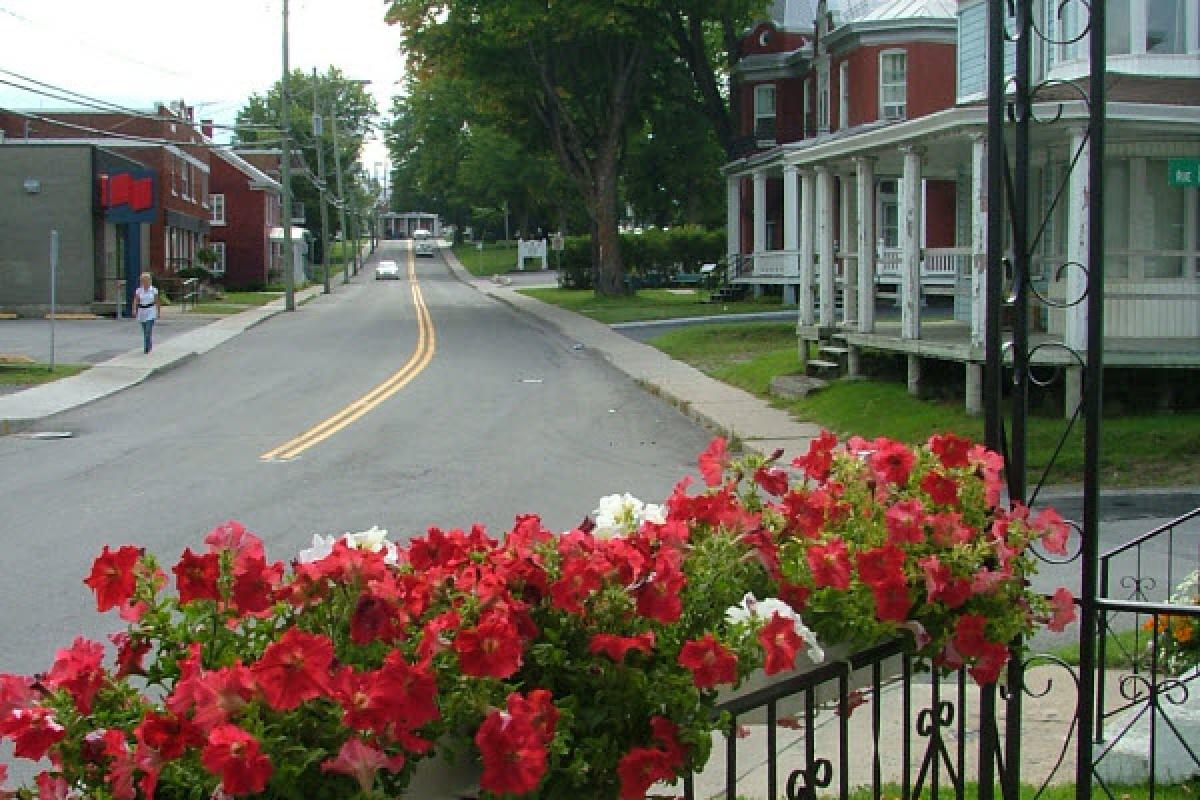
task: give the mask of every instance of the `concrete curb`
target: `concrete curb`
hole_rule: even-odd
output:
[[[644,389],[662,398],[704,427],[750,450],[766,455],[782,448],[786,460],[806,452],[810,441],[820,433],[819,427],[794,420],[786,411],[773,407],[749,393],[716,380],[691,366],[673,359],[652,346],[633,340],[594,320],[535,299],[511,289],[470,275],[448,247],[441,251],[452,275],[486,295],[546,324],[562,335],[597,354]]]

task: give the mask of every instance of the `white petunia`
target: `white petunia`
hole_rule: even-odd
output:
[[[340,539],[345,542],[348,547],[373,552],[385,551],[385,563],[396,564],[398,553],[395,545],[387,540],[388,531],[373,525],[370,529],[359,532],[346,532],[340,537],[314,534],[312,547],[300,551],[297,560],[303,564],[322,560],[331,554],[335,543]]]
[[[665,509],[659,505],[646,503],[628,493],[610,495],[600,498],[597,509],[591,514],[596,527],[592,532],[595,537],[605,539],[635,533],[645,521],[661,524],[666,521]]]
[[[741,603],[730,607],[726,610],[725,619],[731,625],[749,622],[755,620],[769,621],[776,614],[792,621],[795,631],[805,641],[807,657],[814,663],[821,663],[825,657],[824,650],[820,645],[814,632],[806,626],[802,619],[789,604],[778,598],[767,598],[760,601],[751,593],[746,593]]]
[[[317,534],[313,534],[311,547],[300,551],[296,559],[301,563],[309,563],[322,560],[330,555],[337,538],[332,535],[324,536]]]

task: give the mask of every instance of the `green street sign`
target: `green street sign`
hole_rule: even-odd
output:
[[[1174,158],[1168,160],[1168,182],[1171,187],[1191,187],[1200,186],[1200,158]]]

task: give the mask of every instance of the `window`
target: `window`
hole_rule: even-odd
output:
[[[906,119],[906,53],[902,51],[886,51],[880,54],[880,115],[882,119]]]
[[[191,199],[191,172],[192,168],[191,164],[185,161],[181,165],[180,173],[182,177],[182,196],[187,199]]]
[[[1170,187],[1167,182],[1167,160],[1136,157],[1105,162],[1105,226],[1106,276],[1139,280],[1155,280],[1189,278],[1195,275],[1200,255],[1200,238],[1196,187]]]
[[[207,173],[199,172],[199,200],[204,208],[209,208],[209,197],[210,197],[208,185],[209,177]]]
[[[221,193],[210,194],[211,212],[211,224],[222,226],[226,224],[226,218],[225,195]]]
[[[839,129],[844,129],[850,127],[850,103],[849,80],[849,65],[848,61],[843,61],[839,67]]]
[[[1190,4],[1174,0],[1146,0],[1146,36],[1145,49],[1147,53],[1164,54],[1181,54],[1187,52],[1186,33],[1186,7]]]
[[[178,169],[176,159],[172,156],[168,154],[167,158],[169,165],[171,191],[172,195],[178,195]]]
[[[774,143],[776,136],[776,87],[772,83],[755,86],[754,99],[754,137],[760,141],[768,141]]]
[[[1184,276],[1184,260],[1182,251],[1186,248],[1186,206],[1185,193],[1188,189],[1166,186],[1165,176],[1169,173],[1166,160],[1151,159],[1146,162],[1146,174],[1145,187],[1141,200],[1145,205],[1145,218],[1151,221],[1145,232],[1149,237],[1148,248],[1151,252],[1144,258],[1144,277],[1149,278],[1179,278]]]
[[[828,132],[830,128],[830,68],[827,60],[818,67],[817,108],[817,126],[818,132]]]
[[[894,180],[880,181],[878,194],[879,210],[879,237],[884,249],[894,249],[899,247],[899,231],[900,225],[898,195],[898,182]]]
[[[215,253],[216,258],[211,265],[211,272],[215,275],[224,275],[226,271],[226,244],[223,242],[210,242],[209,247]]]

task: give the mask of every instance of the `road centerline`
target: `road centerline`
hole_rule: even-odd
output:
[[[403,366],[384,381],[359,398],[311,428],[259,457],[261,461],[288,461],[329,438],[372,411],[406,386],[429,365],[436,351],[436,331],[417,277],[414,250],[408,249],[408,276],[418,324],[418,342],[413,354]]]

